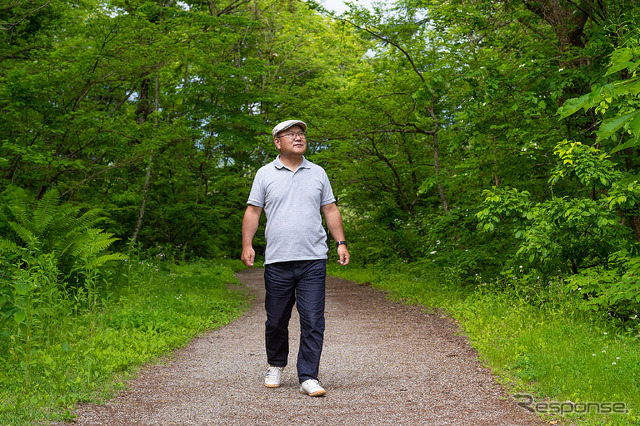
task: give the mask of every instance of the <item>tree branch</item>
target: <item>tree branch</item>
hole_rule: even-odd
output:
[[[41,9],[47,6],[51,1],[52,0],[48,0],[46,3],[23,16],[20,20],[12,24],[7,28],[1,28],[2,30],[11,31],[17,26],[25,20],[26,18],[35,13]]]
[[[423,83],[425,83],[425,80],[421,72],[417,68],[412,58],[406,50],[405,50],[397,43],[388,38],[386,38],[378,34],[367,28],[360,28],[375,37],[385,42],[390,44],[395,47],[402,52],[410,63],[415,73],[416,73]]]

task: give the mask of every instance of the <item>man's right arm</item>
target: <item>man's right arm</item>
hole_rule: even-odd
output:
[[[242,226],[242,242],[243,248],[241,260],[242,260],[246,267],[253,267],[255,256],[255,252],[252,246],[252,242],[259,225],[260,216],[263,208],[252,205],[248,205],[244,215]]]

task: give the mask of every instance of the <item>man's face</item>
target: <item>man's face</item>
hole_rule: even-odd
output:
[[[279,133],[274,142],[281,155],[285,156],[290,155],[302,155],[306,152],[307,142],[302,127],[295,125]]]

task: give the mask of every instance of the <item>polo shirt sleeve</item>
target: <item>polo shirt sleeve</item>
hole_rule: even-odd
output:
[[[253,182],[251,191],[248,199],[247,204],[256,206],[264,209],[265,201],[265,192],[263,175],[260,169],[256,174]]]
[[[333,192],[329,179],[327,175],[323,169],[323,184],[322,197],[321,206],[323,206],[331,203],[336,202],[336,199]]]

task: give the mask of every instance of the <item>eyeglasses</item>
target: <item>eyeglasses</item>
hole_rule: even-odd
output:
[[[284,137],[292,139],[294,139],[297,137],[301,137],[299,138],[304,139],[305,137],[305,133],[303,132],[290,132],[292,133],[287,133],[283,135],[279,136],[280,137]]]

